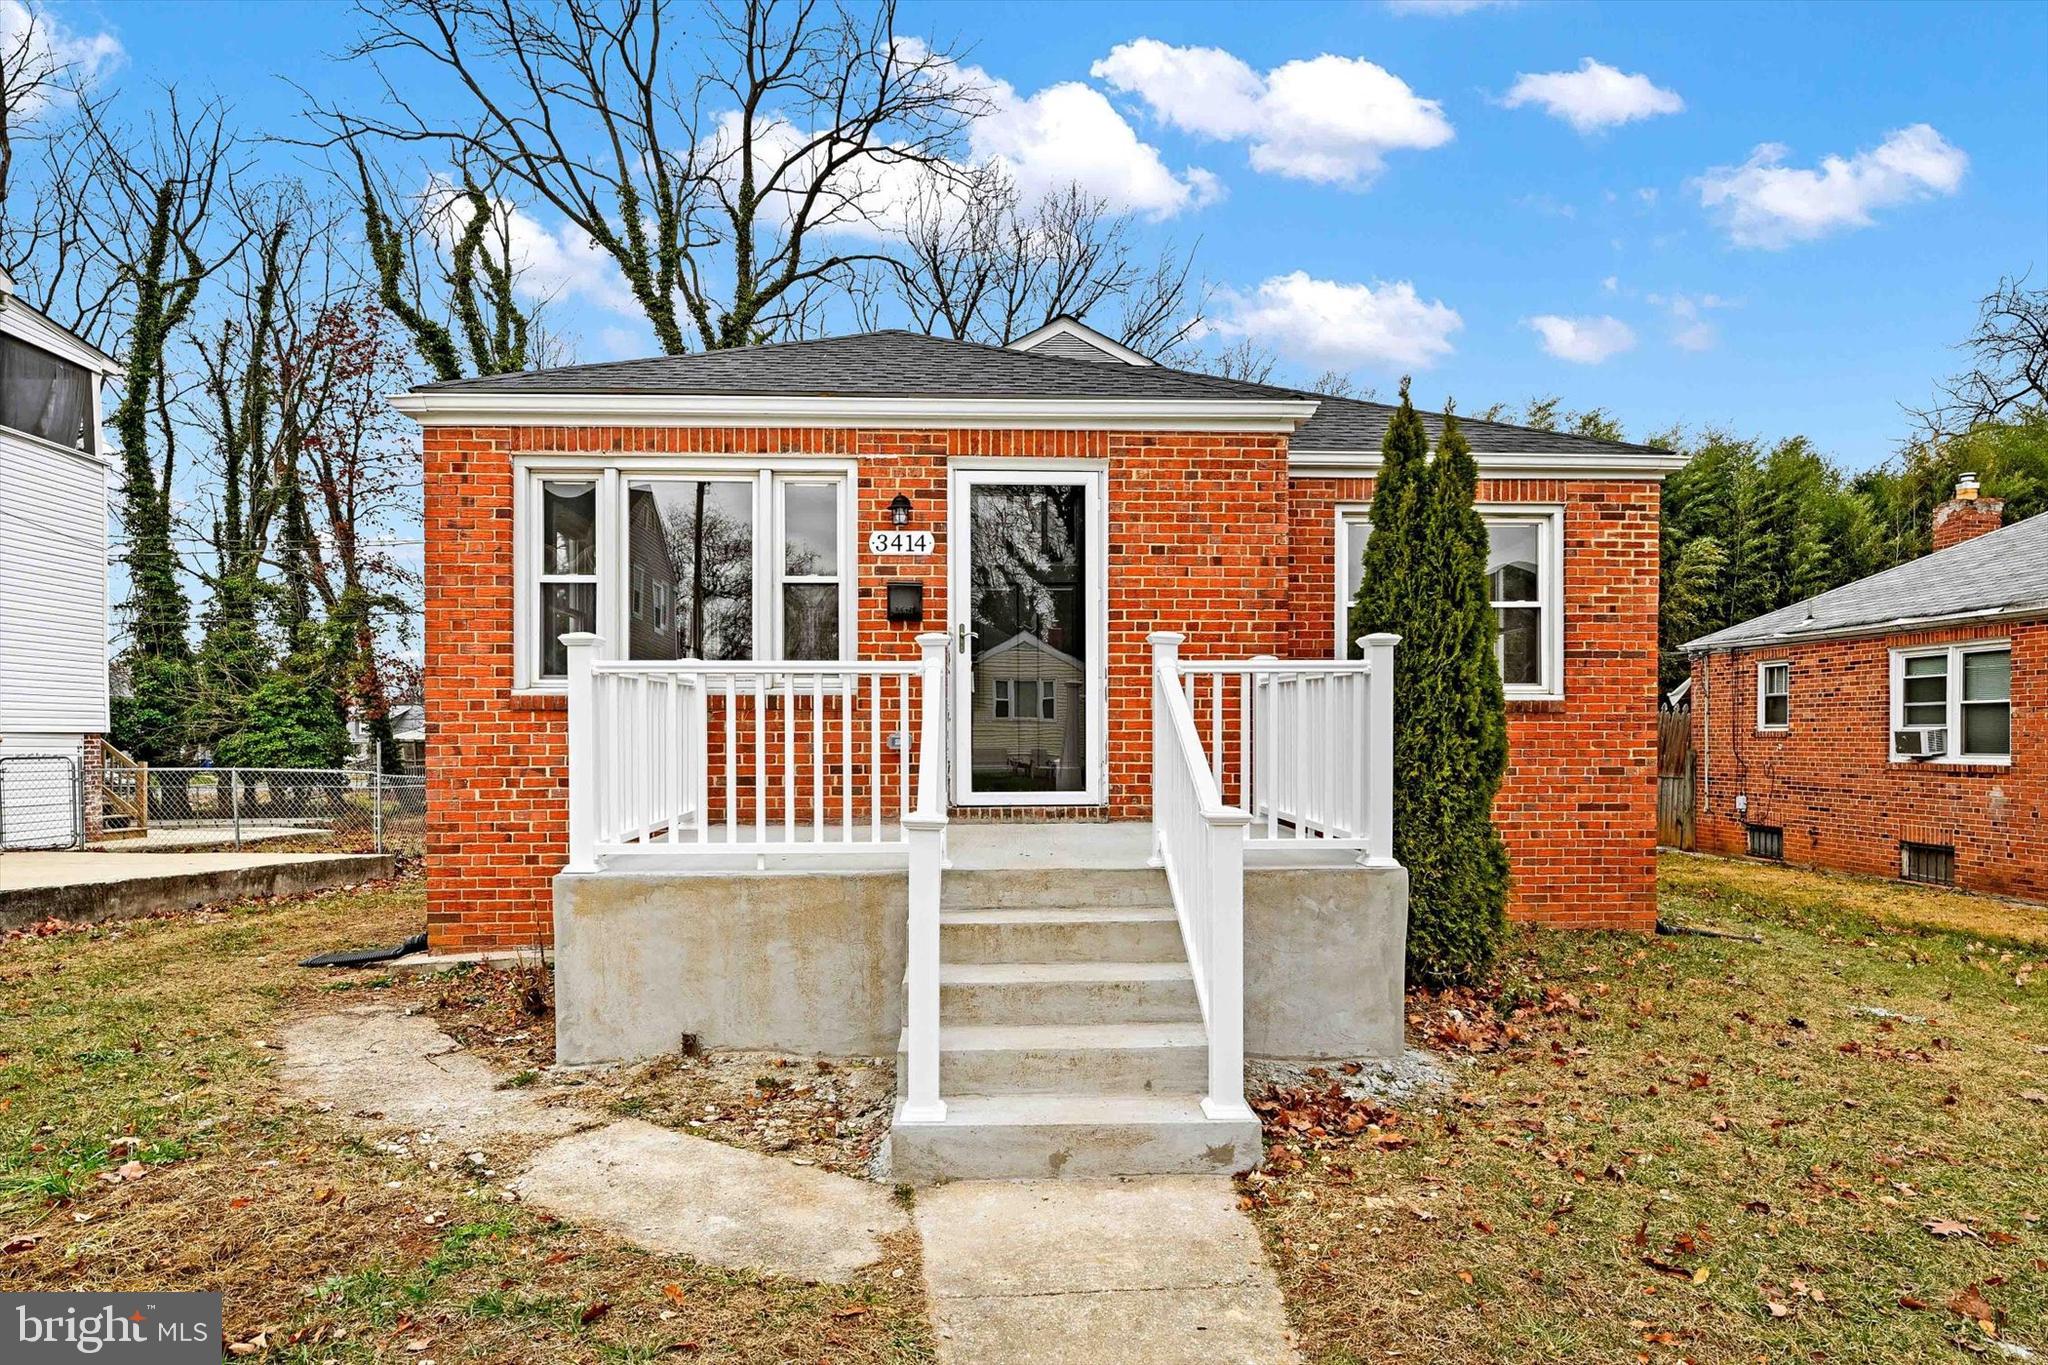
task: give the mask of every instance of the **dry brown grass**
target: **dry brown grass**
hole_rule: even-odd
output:
[[[665,1356],[752,1361],[890,1362],[928,1359],[931,1347],[913,1238],[899,1238],[887,1259],[849,1286],[817,1286],[740,1275],[648,1253],[502,1200],[494,1187],[444,1164],[367,1145],[343,1120],[281,1096],[274,1081],[276,1030],[297,1011],[325,1010],[378,989],[375,976],[305,972],[295,961],[322,949],[395,941],[419,924],[422,895],[415,884],[194,914],[0,945],[0,1014],[10,1020],[0,1058],[0,1244],[0,1285],[8,1289],[208,1288],[224,1291],[230,1341],[260,1340],[259,1356],[284,1361],[633,1361]],[[141,1174],[113,1179],[132,1160]]]
[[[1425,1032],[1460,1044],[1454,1092],[1424,1099],[1352,1137],[1285,1130],[1275,1177],[1245,1182],[1295,1321],[1317,1363],[1423,1359],[1437,1365],[1566,1360],[1681,1362],[1834,1361],[1892,1364],[1999,1354],[1993,1338],[2048,1353],[2048,967],[2023,950],[1966,934],[1872,923],[1869,910],[1902,922],[1955,913],[1952,897],[1893,885],[1858,887],[1852,903],[1834,879],[1680,858],[1666,862],[1664,912],[1684,922],[1762,933],[1767,942],[1546,933],[1519,941],[1497,997],[1417,1012]]]
[[[1815,906],[1854,913],[1882,923],[1922,926],[2048,948],[2048,905],[1994,897],[1855,874],[1791,867],[1784,864],[1696,855],[1666,854],[1661,868],[1666,891],[1740,903],[1743,897],[1792,906]]]

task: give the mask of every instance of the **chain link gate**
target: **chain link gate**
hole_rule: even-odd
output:
[[[25,755],[0,758],[0,852],[76,848],[83,838],[81,771],[77,758],[60,755]]]

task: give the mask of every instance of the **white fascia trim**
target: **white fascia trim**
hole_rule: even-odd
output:
[[[1482,477],[1504,477],[1571,479],[1663,479],[1684,466],[1688,457],[1678,454],[1661,454],[1632,451],[1594,454],[1562,455],[1554,453],[1475,451],[1474,456]],[[1288,468],[1292,477],[1374,477],[1382,461],[1380,452],[1291,451]]]
[[[50,319],[13,293],[0,295],[0,331],[53,354],[74,364],[102,375],[117,373],[123,368],[118,360]]]
[[[393,395],[393,408],[426,426],[792,426],[1233,431],[1289,434],[1315,413],[1317,403],[1304,400],[1230,400],[958,398],[792,397],[688,395],[521,395],[429,391]]]
[[[1128,364],[1150,367],[1156,365],[1153,360],[1115,341],[1106,335],[1071,318],[1059,317],[1009,344],[1006,349],[1028,352],[1044,341],[1058,336],[1071,336]]]
[[[1768,636],[1725,642],[1692,641],[1678,647],[1689,656],[1736,653],[1781,649],[1809,642],[1875,637],[1926,630],[2007,622],[2019,623],[2048,619],[2048,605],[2036,603],[2013,608],[1993,608],[1970,612],[1901,618],[1827,630],[1778,632]],[[1959,645],[1975,646],[1978,641],[1956,641]],[[1930,644],[1929,649],[1942,647]]]

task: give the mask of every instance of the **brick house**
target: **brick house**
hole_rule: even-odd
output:
[[[2028,720],[2048,708],[2048,516],[2002,527],[2002,508],[1967,476],[1934,516],[1934,553],[1689,643],[1698,847],[1877,875],[1952,883],[1971,890],[2048,900],[2048,730]]]
[[[437,759],[429,779],[429,927],[436,952],[555,944],[562,1054],[574,1060],[649,1054],[690,1033],[706,1044],[855,1052],[903,1045],[907,1080],[896,1151],[909,1176],[975,1170],[930,1146],[993,1124],[1014,1138],[987,1170],[1011,1170],[1061,1125],[935,1078],[1028,1072],[1031,1058],[1082,1056],[1115,1095],[1204,1093],[1146,1130],[1211,1154],[1257,1138],[1231,1070],[1243,1054],[1339,1056],[1398,1049],[1406,877],[1388,856],[1392,639],[1344,639],[1388,406],[1168,369],[1063,318],[1006,350],[892,332],[426,385],[395,401],[425,428],[427,701]],[[1660,479],[1679,461],[1663,450],[1469,421],[1492,543],[1513,757],[1497,812],[1512,855],[1516,916],[1558,925],[1647,929],[1654,923],[1654,709]],[[1017,1029],[1085,1027],[1135,1034],[1021,1042]],[[1165,1057],[1207,1073],[1170,1086],[1144,1069]],[[1103,1022],[1091,991],[1139,1011]]]

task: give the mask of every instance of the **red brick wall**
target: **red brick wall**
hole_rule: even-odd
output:
[[[1495,813],[1512,858],[1511,916],[1562,927],[1650,929],[1655,923],[1655,780],[1659,487],[1649,480],[1599,482],[1486,479],[1477,490],[1480,502],[1557,504],[1564,508],[1564,700],[1508,702],[1510,761]],[[1333,649],[1335,507],[1371,500],[1371,479],[1296,478],[1290,503],[1290,654],[1327,658]]]
[[[2003,499],[1979,498],[1973,500],[1951,499],[1937,506],[1933,514],[1932,535],[1932,549],[1938,551],[1959,544],[1983,534],[2000,529],[2003,523]]]
[[[1786,861],[1892,877],[1900,875],[1900,841],[1954,845],[1958,884],[1973,890],[2048,900],[2048,728],[2037,720],[2048,708],[2048,623],[1921,632],[1711,654],[1693,661],[1692,736],[1698,758],[1698,842],[1703,850],[1744,853],[1747,823],[1781,827]],[[1891,649],[1999,637],[2012,640],[2013,761],[2008,767],[1889,761]],[[1789,726],[1784,732],[1757,732],[1756,723],[1757,664],[1766,661],[1791,663]],[[1746,814],[1735,811],[1738,795],[1748,797]]]
[[[1149,789],[1150,712],[1147,633],[1163,627],[1185,630],[1191,657],[1236,657],[1281,652],[1288,625],[1286,441],[1281,436],[1095,432],[432,427],[425,430],[427,710],[435,759],[429,774],[429,931],[435,950],[532,945],[547,939],[551,926],[550,878],[566,861],[565,715],[561,698],[513,696],[513,455],[588,452],[845,455],[859,460],[857,541],[888,524],[887,505],[900,492],[913,499],[916,526],[935,532],[935,553],[926,561],[861,559],[856,587],[860,655],[873,658],[914,658],[917,632],[947,628],[946,557],[947,460],[968,455],[1092,459],[1108,468],[1110,605],[1108,675],[1109,815],[1125,819],[1145,815]],[[888,623],[882,584],[911,577],[925,581],[925,623]]]

